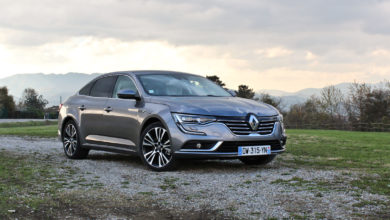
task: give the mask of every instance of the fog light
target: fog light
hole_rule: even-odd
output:
[[[199,149],[203,146],[202,145],[201,143],[197,143],[196,146],[197,149]]]

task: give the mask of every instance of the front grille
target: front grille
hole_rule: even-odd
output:
[[[230,152],[238,152],[238,147],[241,146],[254,146],[267,145],[271,145],[271,150],[280,150],[284,148],[282,146],[280,142],[281,141],[275,140],[271,141],[227,141],[223,142],[221,146],[215,151],[218,152],[225,152],[223,153]]]
[[[218,116],[217,121],[225,124],[234,134],[239,135],[243,135],[256,134],[264,135],[271,134],[274,128],[275,122],[277,121],[277,117],[276,116],[272,116],[270,117],[256,117],[259,121],[259,123],[258,127],[256,131],[253,131],[248,122],[247,117],[219,117]]]

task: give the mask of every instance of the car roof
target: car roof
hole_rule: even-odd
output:
[[[175,71],[163,70],[136,70],[134,71],[122,71],[112,72],[102,75],[109,75],[122,74],[126,74],[131,75],[133,74],[137,76],[140,75],[157,74],[179,74],[194,75],[199,76],[195,74],[193,74],[182,72]]]

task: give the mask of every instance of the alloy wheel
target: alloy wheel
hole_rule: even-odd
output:
[[[166,166],[171,161],[172,157],[172,153],[170,139],[167,130],[161,127],[154,127],[148,131],[145,135],[143,139],[142,146],[142,154],[146,161],[149,165],[157,168],[161,168]]]
[[[78,142],[77,139],[77,131],[74,125],[70,123],[70,124],[67,125],[65,129],[64,136],[63,140],[64,146],[65,151],[68,156],[73,156],[76,150]]]

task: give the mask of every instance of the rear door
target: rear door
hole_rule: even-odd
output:
[[[113,88],[116,81],[117,76],[106,76],[96,80],[90,91],[89,96],[87,96],[83,99],[83,103],[79,103],[79,111],[81,111],[81,131],[87,142],[97,136],[104,135],[104,129],[101,123],[103,118],[104,109],[109,97],[111,97]]]

